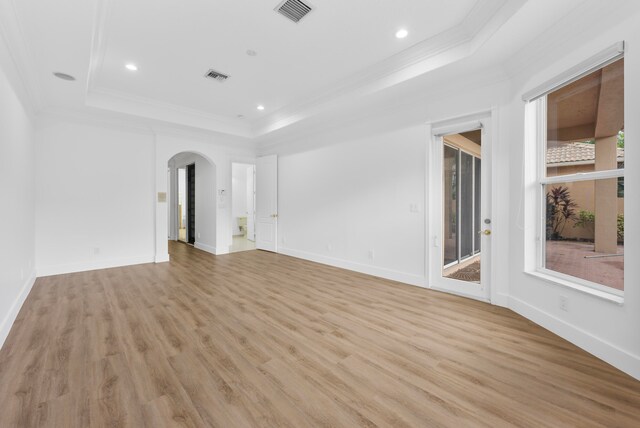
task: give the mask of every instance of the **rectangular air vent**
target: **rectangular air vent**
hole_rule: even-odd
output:
[[[223,82],[227,80],[230,76],[216,71],[212,69],[211,69],[205,74],[204,78],[215,80],[219,82]]]
[[[309,5],[299,0],[283,0],[274,10],[294,22],[297,23],[309,13],[313,8]]]

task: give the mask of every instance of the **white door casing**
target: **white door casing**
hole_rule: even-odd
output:
[[[256,248],[262,250],[277,252],[277,155],[271,155],[258,158],[256,164],[256,222],[255,226],[256,242]]]

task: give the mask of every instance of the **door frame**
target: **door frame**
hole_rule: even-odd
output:
[[[492,279],[495,273],[493,265],[495,246],[492,242],[494,231],[492,189],[494,185],[492,178],[492,148],[495,137],[495,112],[488,111],[429,124],[427,156],[427,200],[430,208],[426,217],[427,227],[427,261],[427,286],[432,289],[488,302],[492,302]],[[491,219],[491,224],[487,225],[482,221],[482,229],[490,229],[493,235],[482,235],[481,254],[481,280],[480,285],[443,277],[443,247],[442,243],[443,227],[442,223],[443,213],[443,172],[444,136],[479,129],[482,133],[481,156],[482,167],[481,174],[482,186],[481,219]]]

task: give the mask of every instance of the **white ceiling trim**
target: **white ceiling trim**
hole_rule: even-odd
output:
[[[161,135],[171,136],[198,141],[209,141],[221,146],[233,149],[255,151],[257,147],[255,142],[251,139],[232,136],[224,133],[164,122],[153,119],[140,119],[124,113],[116,113],[112,115],[105,114],[103,110],[78,110],[55,108],[45,108],[38,114],[37,129],[44,129],[62,121],[79,124],[95,126],[110,130],[114,129],[144,135],[156,136]]]
[[[26,37],[15,6],[14,0],[0,0],[0,35],[4,40],[15,69],[21,82],[25,94],[29,103],[28,107],[35,113],[41,110],[44,106],[42,85],[35,71],[35,61],[32,54],[31,46]]]
[[[86,102],[88,106],[159,120],[169,123],[175,123],[211,131],[220,132],[246,138],[255,137],[247,125],[236,123],[239,119],[229,119],[225,117],[221,118],[201,110],[191,109],[178,105],[164,102],[105,88],[96,88],[87,94]]]
[[[462,22],[446,31],[423,41],[365,70],[339,82],[299,102],[293,103],[258,120],[240,123],[237,119],[214,114],[148,98],[141,97],[97,86],[96,80],[101,71],[108,44],[108,31],[112,0],[97,0],[96,15],[93,28],[91,54],[87,85],[87,105],[125,113],[243,137],[260,137],[327,110],[340,103],[347,97],[357,97],[380,91],[459,60],[472,54],[489,38],[524,4],[527,0],[479,0]]]

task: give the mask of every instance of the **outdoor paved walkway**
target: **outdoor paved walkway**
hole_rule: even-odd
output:
[[[620,256],[599,258],[585,258],[585,256],[601,255],[601,253],[595,253],[593,249],[593,244],[589,243],[566,241],[547,241],[546,254],[546,268],[552,270],[601,284],[606,285],[619,290],[623,290],[624,286],[624,257],[621,256],[624,253],[624,245],[618,245],[618,253]]]

